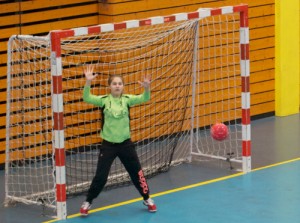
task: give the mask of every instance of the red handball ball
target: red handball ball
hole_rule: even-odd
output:
[[[218,123],[214,124],[211,128],[211,134],[212,138],[216,140],[221,141],[227,138],[229,133],[228,129],[226,125],[222,123]]]

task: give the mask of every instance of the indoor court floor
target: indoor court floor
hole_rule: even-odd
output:
[[[155,199],[159,209],[156,213],[148,213],[146,209],[141,205],[141,201],[135,201],[105,210],[101,209],[96,209],[87,217],[81,217],[77,214],[72,216],[66,221],[55,221],[59,223],[65,222],[76,223],[90,223],[94,222],[111,223],[127,222],[132,223],[151,222],[155,223],[159,222],[164,223],[191,223],[204,222],[227,223],[233,222],[254,223],[263,223],[298,222],[300,218],[300,186],[299,188],[300,177],[299,173],[300,167],[300,158],[295,161],[270,168],[260,170],[244,175],[234,175],[230,177],[221,178],[219,182],[212,182],[208,184],[197,184],[190,187],[158,195]]]
[[[44,222],[89,223],[93,222],[110,223],[118,222],[127,223],[152,223],[187,223],[191,222],[196,223],[200,222],[223,223],[239,222],[248,223],[279,223],[283,222],[294,223],[299,222],[300,214],[300,114],[283,117],[274,116],[256,120],[252,122],[252,172],[247,174],[232,171],[225,165],[221,168],[201,163],[184,164],[173,167],[167,172],[156,176],[148,180],[151,191],[158,208],[157,213],[148,213],[147,209],[142,204],[137,192],[133,186],[125,186],[103,192],[94,202],[89,216],[83,218],[79,216],[78,212],[84,196],[73,197],[68,200],[68,219],[64,221],[53,220],[54,213],[47,210],[43,212],[42,207],[24,205],[20,204],[8,208],[0,207],[0,223],[27,223]],[[4,201],[4,171],[0,171],[0,203]]]

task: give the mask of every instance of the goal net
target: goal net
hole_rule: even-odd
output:
[[[100,95],[110,94],[107,82],[110,75],[117,74],[123,76],[125,87],[123,91],[127,94],[141,94],[144,90],[138,83],[144,76],[152,75],[151,101],[130,108],[130,117],[131,139],[135,144],[145,175],[149,177],[167,170],[173,165],[183,162],[220,160],[229,161],[230,166],[248,172],[250,168],[249,73],[247,11],[247,5],[214,9],[202,9],[192,13],[183,13],[170,16],[130,21],[62,31],[54,31],[45,37],[23,36],[12,36],[9,41],[8,60],[7,138],[6,161],[6,202],[16,201],[39,204],[57,208],[59,218],[66,218],[65,196],[86,192],[95,173],[101,140],[100,135],[103,119],[101,109],[83,102],[83,89],[85,82],[83,70],[86,65],[93,64],[98,77],[92,83],[91,94]],[[106,188],[129,183],[130,178],[118,158],[112,166]],[[211,125],[219,121],[227,125],[230,134],[224,141],[213,140],[210,134]]]

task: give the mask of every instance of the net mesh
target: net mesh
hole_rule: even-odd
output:
[[[101,141],[100,135],[102,124],[101,108],[84,103],[82,98],[85,81],[83,70],[86,65],[93,64],[98,77],[92,83],[91,90],[92,94],[99,95],[109,94],[107,80],[110,75],[117,74],[123,77],[125,86],[124,94],[142,94],[143,88],[137,83],[148,75],[152,75],[151,98],[149,102],[130,108],[131,137],[136,147],[145,175],[149,177],[169,169],[170,165],[193,159],[204,161],[215,159],[241,162],[241,87],[239,57],[239,16],[230,14],[210,17],[204,19],[175,22],[81,36],[65,38],[61,40],[61,57],[63,69],[64,131],[65,138],[67,195],[86,192],[95,173]],[[52,207],[55,202],[55,192],[53,150],[51,95],[51,80],[50,45],[48,37],[15,37],[10,40],[9,65],[9,97],[7,164],[6,190],[8,199],[34,203],[42,203]],[[130,179],[120,161],[116,159],[112,166],[106,188],[129,183]],[[229,127],[229,137],[222,141],[213,140],[210,135],[210,126],[217,122],[223,122]]]
[[[77,37],[67,38],[62,41],[62,55],[64,86],[64,100],[66,149],[70,155],[66,164],[68,185],[81,185],[85,191],[95,173],[98,150],[101,140],[99,136],[102,122],[101,109],[82,102],[82,88],[86,82],[83,73],[83,69],[86,64],[94,64],[98,75],[91,88],[93,94],[98,95],[108,94],[107,82],[110,75],[121,75],[124,79],[124,94],[141,94],[143,90],[138,82],[143,80],[144,76],[152,75],[151,96],[151,102],[130,108],[131,130],[132,141],[136,144],[137,151],[146,176],[150,176],[159,172],[167,170],[172,162],[184,159],[187,151],[180,144],[186,141],[187,134],[190,124],[184,121],[188,119],[187,109],[191,106],[189,102],[190,89],[192,78],[194,49],[195,45],[195,35],[197,27],[196,21],[186,21],[178,23],[170,23],[166,25],[155,25],[136,29],[122,30],[95,35],[85,36],[84,41]],[[111,186],[129,182],[130,178],[118,159],[116,159],[111,169],[110,175],[107,186]],[[179,146],[181,154],[173,156]]]
[[[49,42],[47,38],[37,38],[29,37],[25,39],[20,39],[16,37],[10,39],[9,50],[9,62],[8,67],[9,71],[8,96],[8,102],[9,112],[7,115],[8,122],[7,133],[7,141],[8,145],[6,153],[6,189],[7,197],[11,200],[19,200],[28,203],[35,202],[44,203],[50,206],[55,204],[54,183],[52,153],[52,121],[51,98],[51,66],[49,58],[50,54]]]
[[[199,56],[198,69],[196,81],[195,108],[194,129],[197,129],[193,135],[193,149],[192,153],[196,159],[203,161],[207,160],[210,161],[213,159],[241,162],[242,158],[242,134],[241,119],[242,115],[241,100],[240,51],[239,20],[238,15],[227,15],[208,17],[199,21]],[[216,141],[211,136],[210,129],[213,123],[226,123],[229,132],[228,139],[221,141]],[[229,167],[233,168],[231,162]]]

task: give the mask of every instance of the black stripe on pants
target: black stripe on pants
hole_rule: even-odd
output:
[[[116,157],[119,157],[120,160],[129,174],[130,177],[133,183],[145,201],[149,198],[149,188],[143,173],[134,145],[131,140],[127,140],[121,143],[111,143],[104,140],[101,146],[100,150],[96,172],[88,192],[86,200],[90,203],[97,197],[104,187],[107,181],[110,169],[112,164]]]

